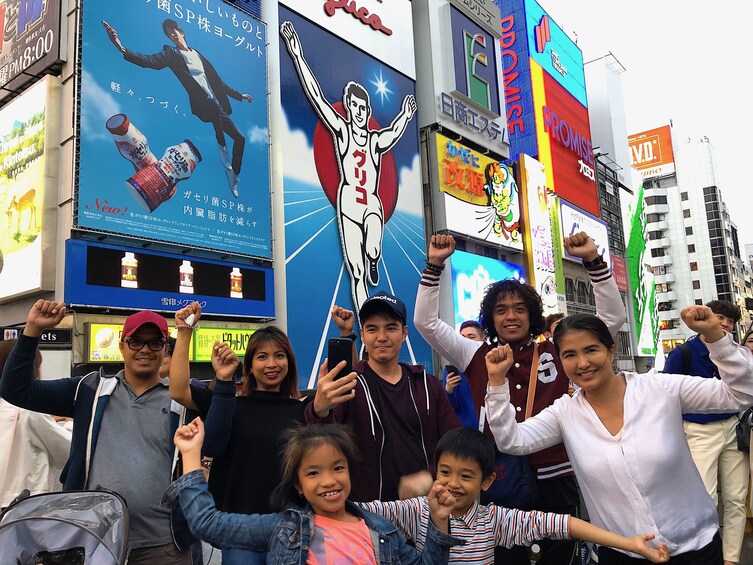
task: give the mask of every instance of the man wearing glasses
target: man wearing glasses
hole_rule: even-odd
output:
[[[61,477],[65,490],[95,489],[100,486],[116,492],[125,498],[129,511],[129,563],[191,564],[188,544],[194,541],[187,529],[182,530],[180,517],[160,506],[162,494],[170,482],[175,462],[172,436],[179,422],[179,414],[172,412],[167,379],[160,378],[159,372],[169,338],[167,322],[162,316],[145,309],[126,318],[119,346],[125,367],[113,377],[107,377],[99,370],[85,376],[40,381],[34,380],[34,362],[39,339],[44,330],[59,324],[67,312],[63,303],[38,300],[29,311],[26,325],[7,361],[0,383],[0,396],[15,405],[31,410],[74,418],[74,424],[70,455]],[[216,354],[220,355],[228,345],[222,344]]]

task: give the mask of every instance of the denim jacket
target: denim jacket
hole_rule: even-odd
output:
[[[279,513],[250,515],[225,513],[216,510],[212,497],[208,491],[203,472],[197,470],[186,474],[169,486],[163,498],[163,505],[170,505],[178,500],[192,531],[198,538],[220,547],[237,547],[256,551],[267,552],[267,562],[279,565],[306,565],[314,524],[314,515],[309,505],[304,508],[290,507]],[[417,564],[436,565],[448,562],[450,547],[461,544],[460,540],[439,531],[430,523],[426,545],[422,554],[406,543],[406,539],[391,522],[375,514],[361,509],[347,500],[346,504],[347,512],[364,520],[371,534],[377,563],[386,565],[399,564]]]

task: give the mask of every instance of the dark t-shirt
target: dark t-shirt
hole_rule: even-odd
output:
[[[303,401],[284,397],[279,393],[256,391],[249,397],[237,397],[229,440],[224,452],[213,459],[209,482],[209,489],[213,496],[218,509],[222,511],[247,514],[272,512],[269,503],[269,496],[279,483],[281,478],[280,453],[283,446],[281,439],[283,433],[296,423],[304,421],[303,413],[309,398]],[[212,395],[211,391],[193,391],[193,399],[200,411],[208,411]]]
[[[404,367],[401,379],[394,385],[379,377],[368,365],[363,374],[367,378],[376,410],[380,416],[384,437],[384,447],[382,451],[383,486],[382,493],[382,501],[398,500],[398,481],[401,476],[417,472],[430,467],[426,457],[421,434],[421,424],[411,394],[408,372]]]

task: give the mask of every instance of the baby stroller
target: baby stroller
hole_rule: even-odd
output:
[[[125,563],[128,545],[128,513],[125,500],[114,492],[103,490],[91,491],[73,491],[46,493],[32,496],[26,491],[9,505],[0,518],[0,565],[121,565]]]

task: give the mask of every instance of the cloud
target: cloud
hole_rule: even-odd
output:
[[[255,125],[248,131],[246,136],[248,143],[253,144],[257,143],[260,144],[269,144],[269,134],[267,128],[261,128]]]
[[[96,140],[104,140],[111,141],[112,137],[105,127],[105,122],[112,116],[121,112],[120,107],[110,92],[99,86],[91,73],[85,70],[82,74],[82,89],[86,89],[86,97],[87,101],[86,110],[81,112],[81,124],[83,136],[89,141]]]
[[[289,125],[284,109],[282,113],[283,121],[281,129],[282,133],[282,147],[284,162],[284,177],[315,185],[319,184],[318,177],[314,163],[313,149],[309,144],[305,134],[299,129],[291,131]]]
[[[402,212],[418,216],[423,215],[421,169],[420,154],[416,154],[413,159],[411,167],[404,167],[400,169],[399,178],[399,194],[396,209]]]

